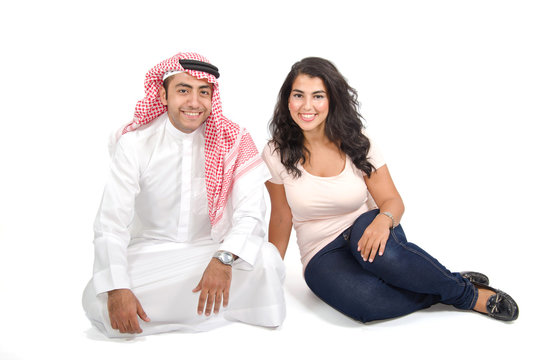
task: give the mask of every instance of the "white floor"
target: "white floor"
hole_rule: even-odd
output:
[[[0,359],[112,359],[120,357],[132,359],[165,358],[197,358],[212,359],[222,353],[240,359],[275,359],[288,355],[321,359],[349,356],[372,357],[433,358],[456,359],[460,357],[474,358],[478,355],[496,359],[515,359],[523,348],[528,354],[541,354],[541,288],[533,293],[530,277],[524,281],[518,281],[514,273],[488,273],[492,279],[501,274],[508,285],[508,292],[515,296],[521,308],[520,318],[514,323],[502,323],[473,312],[458,311],[450,307],[440,305],[397,319],[364,325],[347,318],[324,304],[309,291],[302,280],[296,254],[291,250],[287,257],[288,274],[285,286],[288,314],[283,326],[277,329],[267,329],[237,323],[205,333],[170,333],[137,338],[130,340],[109,340],[89,325],[79,305],[81,284],[70,286],[61,293],[55,290],[56,286],[47,282],[48,275],[57,276],[61,273],[37,274],[34,280],[5,292],[3,287],[0,320]]]
[[[132,1],[5,1],[0,7],[0,110],[0,359],[207,359],[211,358],[264,359],[292,358],[327,359],[411,358],[468,359],[484,356],[490,359],[542,358],[543,301],[542,276],[544,233],[542,229],[544,194],[543,156],[544,92],[543,5],[537,1],[460,0],[453,2],[431,0],[337,1],[277,0],[266,2],[207,0],[204,5],[182,0]],[[173,333],[119,341],[107,340],[91,327],[81,308],[81,293],[93,270],[92,224],[108,171],[107,134],[132,119],[133,106],[143,94],[144,73],[161,60],[181,51],[200,51],[221,69],[220,85],[225,115],[249,129],[260,149],[268,138],[267,126],[280,87],[292,63],[306,56],[321,56],[332,60],[359,94],[360,107],[372,135],[381,148],[407,209],[402,222],[408,237],[453,270],[478,270],[488,274],[494,285],[510,293],[521,307],[520,318],[510,325],[480,315],[439,306],[398,319],[362,325],[334,311],[314,297],[303,282],[294,237],[286,258],[288,274],[285,286],[288,314],[282,328],[273,330],[237,324],[201,334]]]

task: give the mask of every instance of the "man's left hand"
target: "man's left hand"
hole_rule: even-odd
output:
[[[232,276],[232,267],[224,264],[214,257],[212,259],[203,274],[203,275],[198,285],[193,291],[194,293],[201,291],[198,304],[197,311],[200,316],[202,314],[205,306],[205,315],[209,316],[213,307],[214,313],[218,313],[222,302],[225,308],[228,304],[230,287]]]

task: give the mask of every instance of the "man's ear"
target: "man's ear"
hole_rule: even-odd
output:
[[[164,86],[161,86],[159,90],[160,99],[162,104],[166,106],[167,104],[167,97],[166,88],[165,90]]]

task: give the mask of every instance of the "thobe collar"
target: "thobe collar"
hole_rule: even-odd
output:
[[[204,134],[205,130],[205,126],[206,122],[204,122],[201,126],[191,133],[185,133],[177,129],[172,123],[168,117],[167,116],[166,125],[166,130],[175,138],[182,141],[192,141],[196,135],[200,134]]]

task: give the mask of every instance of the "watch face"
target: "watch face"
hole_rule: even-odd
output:
[[[217,257],[222,263],[231,265],[233,261],[233,255],[227,252],[221,252]]]

